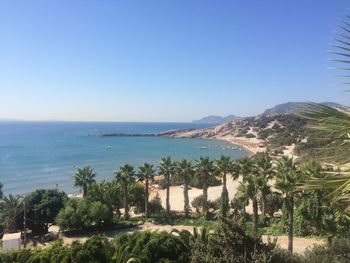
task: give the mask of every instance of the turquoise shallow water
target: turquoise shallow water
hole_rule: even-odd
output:
[[[215,158],[223,154],[228,155],[235,159],[249,154],[244,150],[238,151],[231,148],[227,142],[214,140],[147,137],[106,137],[88,136],[100,132],[143,133],[154,133],[166,131],[173,129],[196,128],[203,128],[208,126],[203,124],[181,123],[123,123],[117,122],[113,123],[93,122],[0,122],[0,181],[4,183],[4,193],[23,194],[39,188],[55,188],[57,184],[59,189],[69,192],[78,191],[73,186],[73,175],[75,168],[87,165],[92,166],[97,174],[97,180],[112,179],[114,170],[121,165],[128,163],[137,166],[144,162],[150,162],[157,165],[161,157],[169,155],[176,161],[182,158],[195,159],[201,156],[207,156]]]

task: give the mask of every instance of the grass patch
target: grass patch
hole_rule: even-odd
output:
[[[172,226],[181,225],[199,227],[203,226],[210,230],[215,228],[217,224],[217,219],[207,220],[202,217],[194,217],[186,218],[182,215],[174,214],[167,216],[163,215],[152,216],[147,218],[143,217],[134,217],[129,220],[130,223],[135,223],[142,220],[143,221],[149,221],[155,224],[164,225],[174,225]]]

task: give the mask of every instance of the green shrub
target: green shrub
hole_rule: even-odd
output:
[[[192,245],[191,258],[191,263],[214,262],[223,263],[230,262],[234,263],[249,262],[268,262],[275,246],[275,243],[264,244],[261,239],[250,237],[244,230],[243,225],[239,222],[223,219],[218,228],[214,233],[207,235],[202,234],[202,235],[194,240]]]
[[[256,136],[255,135],[251,133],[248,133],[244,136],[247,138],[255,138]]]
[[[271,222],[270,218],[266,216],[260,215],[258,218],[258,226],[261,227],[266,227],[270,225],[271,223]]]
[[[315,245],[312,249],[307,249],[304,254],[305,258],[305,262],[312,263],[346,263],[350,262],[350,238],[343,238],[341,239],[334,239],[330,244],[326,245]]]
[[[302,255],[296,254],[292,254],[286,250],[285,249],[275,248],[272,253],[269,263],[307,263]]]
[[[135,212],[139,212],[140,213],[144,212],[145,208],[145,188],[142,184],[138,183],[133,183],[128,186],[129,190],[128,201],[129,199],[129,204],[130,206],[134,206],[136,208]]]
[[[271,217],[273,217],[274,213],[278,211],[282,208],[283,200],[283,198],[281,194],[276,192],[272,192],[272,193],[267,195],[266,198],[266,213]],[[259,207],[262,212],[263,209],[263,203],[261,197],[259,199]]]
[[[195,209],[197,213],[200,213],[201,209],[202,209],[204,200],[203,195],[199,195],[192,200],[191,205]],[[208,207],[209,210],[213,210],[215,211],[219,209],[220,207],[220,198],[219,198],[215,200],[209,200],[207,201]]]
[[[151,216],[152,215],[157,215],[163,212],[164,210],[162,206],[162,202],[160,197],[158,193],[157,194],[154,198],[150,200],[148,206],[148,210]]]
[[[113,242],[117,250],[113,257],[115,262],[125,262],[131,258],[135,258],[139,260],[139,262],[145,263],[164,262],[188,262],[189,258],[190,250],[188,242],[173,234],[162,232],[139,232],[131,234],[124,234],[116,238]]]
[[[102,182],[90,184],[88,190],[86,197],[86,199],[90,202],[99,201],[108,206],[114,211],[118,211],[122,206],[123,193],[122,186],[118,183],[115,181],[110,182],[102,181]]]
[[[111,244],[106,237],[102,236],[93,236],[85,242],[77,252],[75,256],[75,258],[76,258],[74,262],[89,262],[108,263],[112,262],[112,257],[114,253],[115,250]]]
[[[66,202],[65,206],[59,213],[56,219],[57,224],[59,225],[61,230],[81,230],[93,227],[95,228],[99,228],[110,225],[113,221],[113,213],[110,207],[98,201],[93,202],[89,202],[88,200],[80,198],[71,198]]]
[[[48,231],[49,224],[54,222],[56,217],[61,209],[64,207],[64,203],[67,197],[66,194],[55,189],[40,189],[31,193],[27,198],[27,205],[28,209],[27,214],[28,221],[27,222],[27,226],[35,233],[47,233]]]
[[[260,130],[258,133],[259,140],[260,139],[264,140],[266,139],[271,135],[275,133],[275,131],[271,129],[263,129],[265,130]]]

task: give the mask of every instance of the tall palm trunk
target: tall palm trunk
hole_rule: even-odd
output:
[[[227,181],[226,177],[226,173],[223,173],[223,189],[226,189],[227,191],[227,185],[226,181]]]
[[[203,214],[205,219],[209,218],[208,217],[208,200],[207,202],[208,196],[208,187],[206,181],[203,185]]]
[[[227,189],[226,178],[226,173],[223,173],[223,189],[222,191],[220,203],[221,203],[221,215],[226,218],[229,207],[228,193]]]
[[[170,180],[169,176],[167,176],[166,183],[166,213],[169,214],[170,212]]]
[[[226,178],[226,174],[224,172],[223,177],[223,189],[222,193],[227,192],[227,185],[226,180],[227,182]]]
[[[9,233],[14,233],[16,232],[18,228],[17,226],[17,222],[16,218],[14,219],[12,219],[11,222],[8,223],[7,227],[6,227]]]
[[[146,177],[145,180],[145,216],[147,219],[148,215],[148,206],[149,190],[149,184],[148,177]]]
[[[293,251],[293,234],[294,216],[294,200],[293,196],[287,196],[287,200],[288,216],[288,250],[291,254]]]
[[[258,229],[258,204],[257,199],[255,196],[253,199],[253,233],[254,237],[257,237]]]
[[[185,182],[184,189],[184,209],[185,217],[188,218],[189,216],[189,203],[188,188],[188,182]]]
[[[87,192],[87,185],[84,185],[82,191],[83,191],[82,196],[85,197]]]
[[[244,220],[245,219],[246,211],[246,205],[245,200],[242,204],[243,219]]]
[[[129,214],[128,199],[128,188],[126,183],[124,186],[124,219],[127,220],[129,219]]]
[[[261,195],[261,196],[263,208],[262,214],[265,215],[266,215],[267,211],[267,201],[266,192],[265,194],[262,190]]]

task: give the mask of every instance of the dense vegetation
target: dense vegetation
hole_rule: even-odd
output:
[[[314,258],[316,253],[310,250],[304,257],[289,256],[271,244],[263,244],[260,238],[261,234],[289,234],[289,251],[293,251],[293,235],[303,236],[320,235],[329,239],[349,235],[350,218],[343,213],[347,204],[332,202],[329,189],[308,189],[301,187],[302,183],[314,178],[324,178],[332,168],[321,167],[317,162],[297,164],[287,157],[282,157],[275,160],[265,153],[234,161],[224,156],[216,160],[203,157],[193,162],[185,160],[174,162],[168,157],[161,160],[159,170],[169,183],[171,177],[177,177],[184,186],[184,213],[173,213],[170,207],[163,209],[159,195],[149,201],[149,184],[157,171],[151,164],[142,164],[138,170],[129,165],[122,166],[115,174],[115,180],[96,182],[93,169],[89,167],[77,170],[75,184],[83,189],[83,198],[69,198],[63,193],[56,190],[38,190],[25,197],[6,195],[0,200],[0,213],[1,225],[7,233],[23,230],[23,202],[26,201],[28,220],[27,227],[31,230],[32,236],[46,234],[51,223],[57,223],[62,231],[99,231],[133,224],[134,220],[129,221],[129,206],[136,213],[143,213],[142,221],[149,219],[164,223],[193,224],[202,215],[204,225],[211,221],[212,232],[208,233],[204,228],[197,230],[192,234],[186,231],[170,233],[136,233],[132,235],[121,236],[110,242],[104,237],[95,237],[83,244],[74,243],[70,246],[64,246],[58,241],[46,249],[36,249],[2,254],[3,259],[14,258],[19,262],[24,258],[30,262],[80,262],[80,258],[92,263],[97,257],[100,262],[125,262],[131,258],[138,260],[133,262],[284,262],[274,260],[279,257],[294,258],[295,262],[304,262],[306,257]],[[218,200],[207,200],[208,183],[213,177],[223,182],[222,195]],[[188,201],[188,186],[191,178],[201,182],[203,194],[192,201],[193,212]],[[228,197],[227,180],[239,180],[238,192],[230,202]],[[246,206],[250,203],[253,208],[252,216],[246,212]],[[330,257],[331,253],[327,247],[317,247]],[[168,187],[168,199],[172,188]],[[273,180],[276,187],[270,188]],[[104,253],[97,252],[97,247]],[[187,218],[191,221],[182,220]]]
[[[315,247],[306,251],[303,255],[290,254],[276,247],[274,242],[265,244],[259,239],[246,234],[244,227],[240,221],[223,219],[213,233],[204,229],[200,230],[194,229],[193,235],[189,231],[157,232],[141,232],[130,234],[123,234],[113,239],[109,239],[100,235],[92,237],[83,243],[74,242],[70,245],[64,245],[61,240],[55,241],[48,247],[4,252],[0,253],[0,262],[29,263],[45,263],[49,262],[56,263],[93,262],[105,263],[138,262],[142,263],[165,262],[191,262],[195,263],[208,262],[212,263],[221,262],[239,263],[244,262],[289,263],[310,263],[349,262],[350,250],[350,239],[336,239],[327,245]]]

